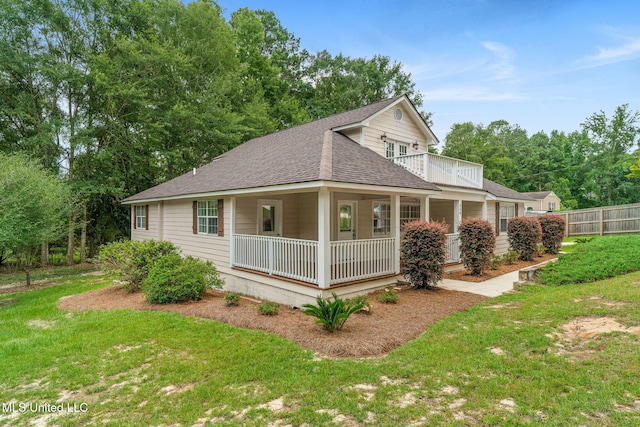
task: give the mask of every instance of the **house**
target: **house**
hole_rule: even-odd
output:
[[[494,225],[497,236],[497,253],[507,252],[506,224],[509,218],[523,214],[526,196],[483,178],[483,165],[428,153],[428,147],[437,144],[437,139],[408,98],[402,95],[360,108],[251,140],[216,158],[209,164],[125,199],[123,203],[131,206],[133,240],[170,240],[180,247],[184,253],[213,261],[225,279],[227,289],[295,306],[314,301],[318,295],[329,297],[332,291],[347,297],[395,283],[400,277],[400,232],[402,223],[418,219],[444,220],[449,226],[447,238],[447,262],[454,264],[460,261],[457,226],[464,217],[483,217]]]
[[[560,200],[558,196],[552,191],[544,191],[540,192],[530,192],[520,193],[533,199],[533,200],[525,203],[525,210],[528,211],[549,211],[547,212],[555,211],[560,209]]]

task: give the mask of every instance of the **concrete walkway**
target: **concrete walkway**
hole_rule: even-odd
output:
[[[439,286],[441,288],[446,289],[473,293],[491,297],[495,297],[513,290],[513,284],[518,281],[518,271],[514,271],[482,282],[471,282],[447,279],[443,279]]]

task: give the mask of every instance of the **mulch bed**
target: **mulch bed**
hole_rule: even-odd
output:
[[[557,255],[551,254],[545,254],[539,257],[535,257],[533,261],[517,261],[510,265],[502,264],[500,269],[494,270],[489,269],[485,270],[481,276],[474,276],[469,273],[468,270],[464,269],[449,273],[445,273],[442,278],[446,279],[459,280],[473,282],[480,282],[506,274],[511,272],[520,270],[558,257]]]
[[[160,305],[147,303],[141,293],[130,293],[117,285],[62,298],[59,305],[61,309],[71,311],[123,309],[169,311],[223,322],[244,328],[268,331],[289,339],[324,356],[337,357],[368,357],[381,356],[393,349],[421,335],[434,323],[456,312],[464,310],[486,299],[486,297],[470,293],[440,289],[430,290],[417,290],[407,286],[398,286],[399,298],[397,304],[383,304],[376,301],[376,293],[369,295],[367,299],[372,305],[371,314],[355,313],[349,318],[341,331],[329,333],[315,323],[315,319],[287,306],[281,306],[278,314],[274,316],[259,315],[256,303],[243,298],[237,307],[227,306],[223,299],[223,293],[211,290],[207,292],[201,301],[177,304]]]

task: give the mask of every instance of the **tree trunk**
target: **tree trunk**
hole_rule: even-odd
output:
[[[24,267],[23,269],[26,275],[26,285],[28,288],[31,284],[31,277],[30,270],[28,267]]]
[[[75,229],[74,225],[75,221],[75,216],[73,213],[69,218],[69,223],[70,221],[69,228],[68,240],[67,257],[67,265],[74,265],[75,237]]]
[[[80,262],[82,263],[86,262],[86,250],[87,228],[87,206],[85,201],[82,207],[82,219],[81,230],[80,253]]]
[[[41,247],[41,266],[43,266],[44,267],[48,265],[48,255],[49,249],[48,242],[44,242]]]

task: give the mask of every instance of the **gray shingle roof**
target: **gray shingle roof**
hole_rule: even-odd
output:
[[[505,198],[517,200],[533,200],[528,196],[494,182],[487,179],[483,179],[483,189],[493,195],[500,198]]]
[[[541,200],[548,196],[551,192],[552,191],[544,191],[542,192],[525,192],[521,193],[533,199],[537,200]]]
[[[127,198],[125,202],[149,199],[159,199],[184,195],[251,188],[326,180],[338,182],[377,185],[425,190],[440,190],[434,184],[426,182],[338,132],[330,131],[334,128],[360,122],[399,100],[403,95],[354,110],[328,117],[248,141],[216,158],[210,163],[198,169],[196,175],[190,172]]]

